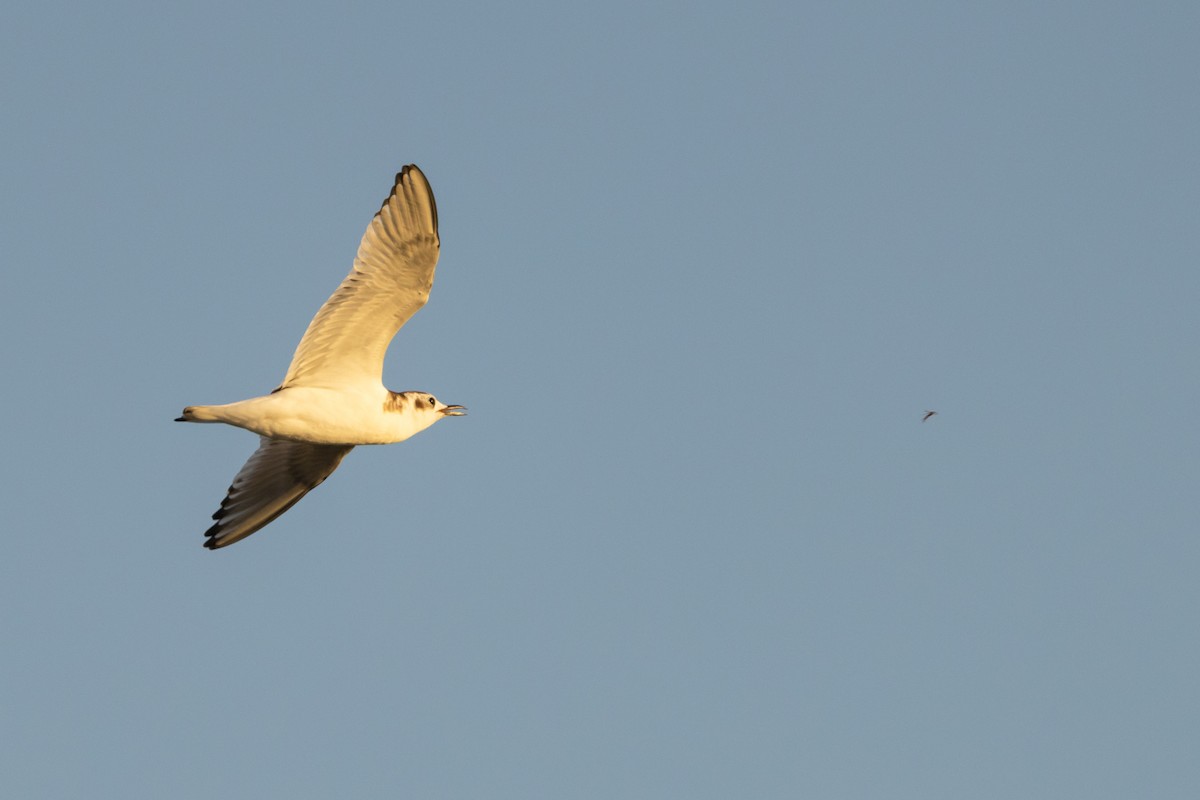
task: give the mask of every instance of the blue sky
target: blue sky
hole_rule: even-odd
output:
[[[10,11],[0,37],[5,158],[0,162],[4,299],[6,550],[0,565],[0,774],[11,797],[963,798],[1192,797],[1200,790],[1200,701],[1197,364],[1200,13],[1194,3],[642,3],[596,4],[30,4]],[[184,404],[234,401],[275,387],[309,318],[346,273],[365,225],[407,162],[420,164],[438,196],[443,251],[432,299],[394,341],[384,373],[391,389],[424,389],[472,411],[394,447],[356,449],[327,483],[258,535],[216,554],[201,549],[208,518],[256,441],[243,430],[173,424]]]

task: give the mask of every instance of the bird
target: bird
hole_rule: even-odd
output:
[[[259,434],[259,446],[235,476],[205,535],[204,547],[215,550],[241,541],[279,517],[330,475],[355,446],[401,442],[446,417],[464,416],[465,406],[444,403],[427,391],[388,391],[382,380],[383,359],[394,335],[428,301],[440,249],[436,203],[429,182],[417,166],[409,164],[398,173],[390,193],[366,229],[350,272],[318,311],[299,342],[282,383],[268,394],[228,404],[186,406],[177,422],[229,424]]]
[[[931,410],[926,410],[922,420],[923,423],[939,412]]]

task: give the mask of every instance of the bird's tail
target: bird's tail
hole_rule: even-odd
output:
[[[182,415],[174,420],[178,422],[200,422],[205,423],[222,421],[220,417],[215,411],[216,407],[210,406],[190,406],[184,408]]]

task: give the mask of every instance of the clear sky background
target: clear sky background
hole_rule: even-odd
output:
[[[1200,6],[1193,2],[644,3],[226,3],[28,3],[8,9],[0,35],[4,157],[0,162],[5,548],[0,564],[0,782],[7,797],[264,798],[1180,798],[1200,795],[1200,581],[1197,312],[1200,301]],[[210,514],[257,441],[243,430],[173,423],[183,405],[240,400],[276,386],[309,319],[348,270],[360,237],[402,164],[422,167],[438,196],[443,251],[432,299],[393,343],[384,380],[471,408],[399,446],[356,449],[330,480],[270,527],[220,553],[201,549]]]

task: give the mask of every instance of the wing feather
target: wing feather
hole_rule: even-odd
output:
[[[435,199],[424,174],[414,165],[405,166],[397,175],[393,190],[366,230],[350,273],[317,313],[299,343],[281,388],[293,386],[340,386],[366,382],[381,384],[383,363],[388,345],[399,329],[425,304],[432,285],[440,247]]]
[[[213,515],[215,522],[206,533],[205,548],[216,549],[235,543],[257,531],[285,512],[306,494],[325,480],[336,468],[353,446],[314,444],[260,437],[260,446],[236,475],[219,509]]]

